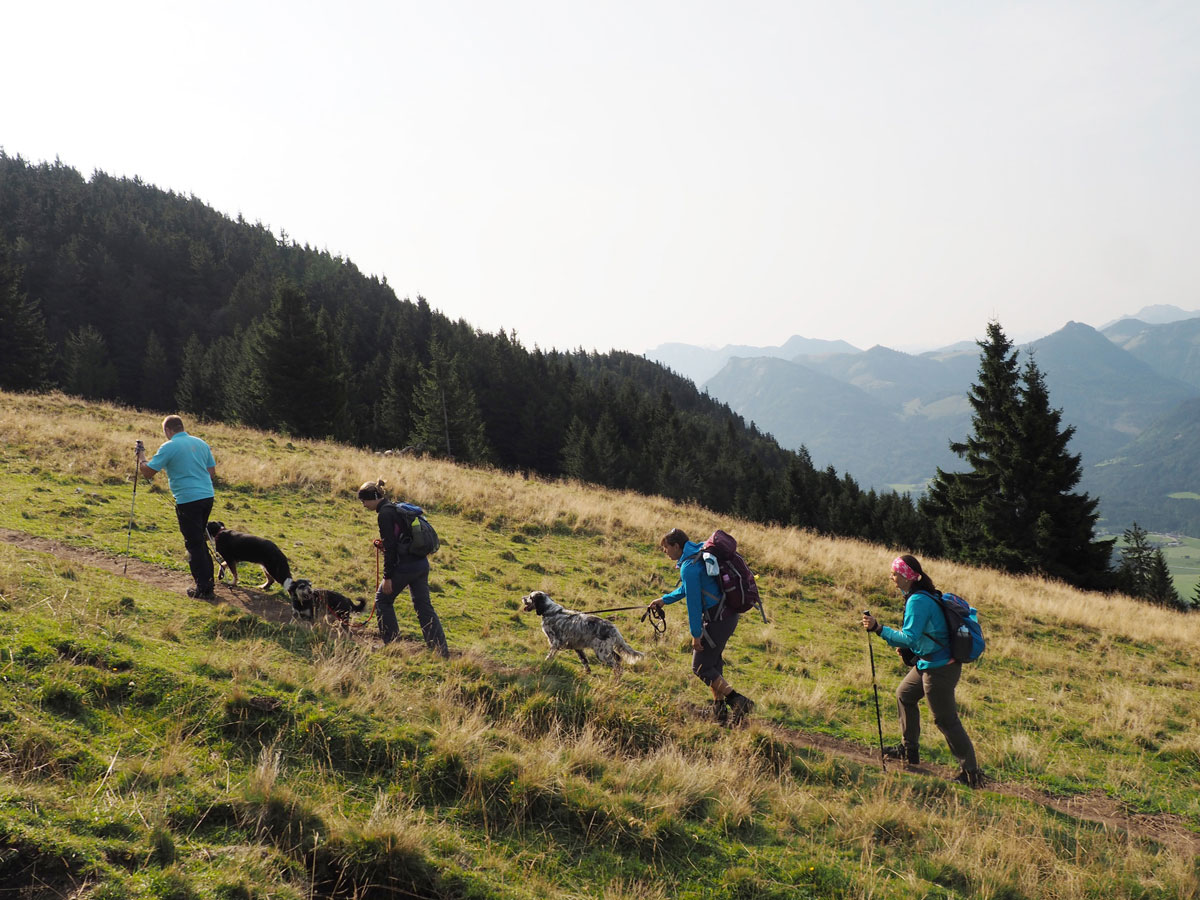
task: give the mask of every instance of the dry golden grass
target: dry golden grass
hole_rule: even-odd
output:
[[[216,448],[219,478],[265,490],[285,486],[345,500],[363,482],[384,477],[395,494],[417,497],[429,508],[447,507],[490,517],[500,510],[512,520],[549,529],[557,525],[594,533],[624,533],[651,546],[672,526],[700,536],[722,526],[751,549],[756,566],[796,576],[818,571],[832,581],[831,596],[853,610],[869,592],[891,593],[888,575],[891,558],[905,550],[716,516],[704,509],[622,491],[611,491],[568,481],[549,481],[492,470],[467,468],[437,460],[383,455],[325,442],[295,439],[288,441],[268,433],[214,423],[188,423],[191,428]],[[1140,642],[1190,649],[1200,645],[1200,618],[1140,603],[1121,596],[1085,592],[1035,576],[1018,576],[928,559],[929,573],[939,585],[966,597],[979,609],[1006,608],[1021,618],[1097,628]],[[142,437],[151,452],[158,446],[161,420],[158,416],[112,406],[78,403],[60,395],[36,396],[1,393],[0,442],[28,447],[33,458],[87,477],[129,477],[133,439]]]

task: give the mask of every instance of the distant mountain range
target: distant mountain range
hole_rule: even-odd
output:
[[[756,358],[765,357],[792,359],[801,355],[816,355],[830,353],[854,353],[859,351],[854,346],[844,341],[828,341],[793,336],[780,347],[757,347],[742,345],[727,345],[719,350],[680,343],[669,343],[663,344],[646,353],[646,357],[671,369],[678,374],[691,379],[698,387],[721,370],[731,358],[740,357]]]
[[[962,461],[948,450],[950,441],[966,438],[971,427],[967,391],[977,378],[980,350],[973,342],[913,356],[878,345],[862,352],[843,341],[813,341],[795,336],[778,348],[730,347],[714,350],[671,343],[645,354],[689,378],[719,367],[698,384],[789,448],[806,447],[817,467],[831,466],[874,488],[922,489],[937,467],[961,471]],[[1031,353],[1046,377],[1054,407],[1063,409],[1063,421],[1077,428],[1070,449],[1083,457],[1083,490],[1101,498],[1102,525],[1118,532],[1135,520],[1146,528],[1200,534],[1200,312],[1153,305],[1098,329],[1074,321],[1052,334],[1022,346],[1022,360]]]

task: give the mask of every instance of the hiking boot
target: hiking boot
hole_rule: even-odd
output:
[[[723,725],[727,723],[729,718],[729,707],[725,699],[717,699],[712,702],[710,712],[712,719],[718,724]]]
[[[741,722],[745,716],[752,712],[756,704],[752,700],[734,691],[727,696],[726,701],[729,708],[731,722],[735,724]]]
[[[195,599],[210,600],[216,599],[214,588],[211,586],[207,588],[200,588],[198,587],[188,588],[186,592],[188,596]]]
[[[919,746],[914,746],[910,747],[902,743],[885,748],[883,752],[885,757],[902,760],[911,765],[918,765],[920,761],[919,750]]]
[[[982,771],[978,769],[972,770],[968,770],[962,769],[954,779],[956,783],[962,784],[972,788],[978,788],[982,786],[984,782],[984,777]]]

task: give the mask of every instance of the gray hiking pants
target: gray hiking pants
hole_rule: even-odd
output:
[[[919,703],[923,696],[927,699],[935,724],[945,738],[950,750],[964,771],[976,771],[977,763],[973,745],[958,715],[955,692],[962,670],[962,663],[952,663],[938,668],[923,670],[912,667],[896,689],[902,740],[907,747],[918,747],[920,737],[920,714]]]
[[[439,618],[431,602],[428,580],[428,569],[415,573],[403,573],[392,577],[393,594],[385,594],[381,591],[376,592],[376,609],[381,637],[386,645],[398,636],[399,630],[394,608],[394,602],[398,594],[407,587],[421,627],[423,637],[428,647],[443,656],[448,656],[447,641]]]

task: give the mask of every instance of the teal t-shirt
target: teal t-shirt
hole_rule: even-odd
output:
[[[210,448],[205,441],[189,435],[185,432],[178,432],[161,445],[146,465],[156,471],[166,471],[170,489],[177,504],[181,504],[214,497],[214,489],[208,468],[215,467],[215,461]]]

